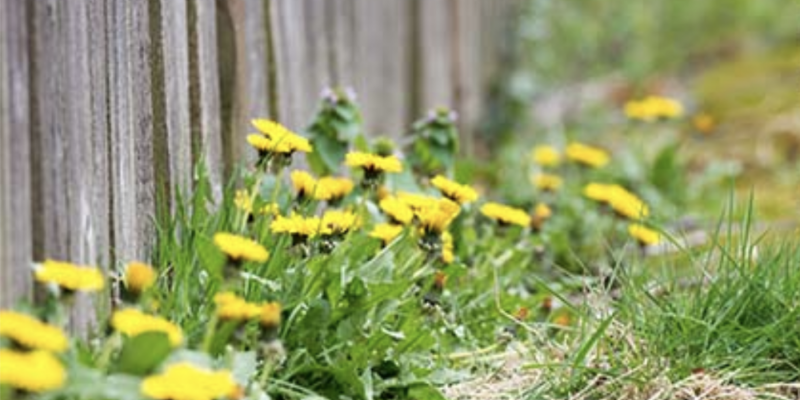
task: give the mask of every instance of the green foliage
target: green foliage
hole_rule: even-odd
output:
[[[355,94],[351,89],[335,88],[325,90],[317,112],[307,130],[311,136],[310,140],[314,149],[312,153],[308,154],[307,159],[312,170],[319,176],[329,175],[338,170],[348,150],[349,144],[363,135],[361,114],[356,103]]]
[[[455,124],[457,116],[454,111],[442,107],[430,111],[426,117],[415,122],[412,126],[412,141],[408,150],[408,162],[416,172],[425,176],[432,176],[439,174],[452,175],[455,167],[455,162],[458,151],[458,132]]]

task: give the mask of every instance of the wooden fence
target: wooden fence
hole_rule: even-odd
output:
[[[368,134],[401,135],[411,121],[435,105],[448,105],[459,111],[462,132],[474,132],[488,84],[502,63],[502,42],[517,1],[505,0],[0,0],[0,273],[0,305],[7,306],[32,295],[30,261],[52,258],[107,267],[133,259],[147,259],[152,241],[156,191],[173,187],[191,190],[193,166],[201,159],[207,163],[216,192],[231,164],[254,156],[244,145],[251,117],[270,117],[300,131],[313,114],[321,89],[329,85],[350,85],[358,92]],[[83,325],[91,316],[88,299],[77,299],[84,304],[73,318]]]

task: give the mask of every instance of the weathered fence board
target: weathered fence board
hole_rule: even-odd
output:
[[[0,23],[3,27],[3,34],[0,38],[0,60],[6,60],[0,63],[0,305],[8,305],[30,295],[31,277],[29,268],[32,252],[30,158],[29,92],[28,83],[30,70],[28,50],[29,30],[25,23],[28,19],[26,5],[22,2],[0,1]]]
[[[221,198],[223,176],[224,172],[221,127],[220,81],[218,70],[217,53],[217,20],[216,5],[214,0],[198,0],[190,4],[194,4],[194,29],[191,34],[195,44],[192,50],[194,54],[190,66],[196,70],[191,83],[192,87],[199,88],[198,92],[194,93],[193,100],[198,102],[198,110],[199,116],[193,114],[192,118],[199,122],[197,135],[193,136],[200,141],[194,144],[196,149],[201,152],[203,161],[207,167],[215,200]]]
[[[68,0],[0,0],[0,167],[0,305],[7,306],[33,293],[29,264],[49,257],[102,266],[111,274],[121,264],[135,259],[148,260],[153,243],[158,201],[174,205],[175,187],[190,192],[194,169],[201,160],[207,167],[215,198],[220,198],[222,183],[234,164],[253,161],[256,153],[248,148],[244,137],[251,132],[250,118],[272,117],[302,132],[317,106],[321,89],[331,85],[354,87],[364,114],[366,135],[400,138],[413,120],[439,104],[457,109],[466,140],[478,124],[487,85],[503,61],[498,51],[514,1],[482,2],[475,0],[155,0],[142,1]],[[92,304],[83,298],[72,320],[78,328],[92,323],[92,306],[103,306],[107,296]]]

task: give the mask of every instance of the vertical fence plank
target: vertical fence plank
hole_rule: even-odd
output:
[[[28,88],[29,72],[28,55],[27,4],[23,2],[1,0],[0,5],[0,22],[3,26],[4,34],[0,39],[0,185],[3,189],[0,195],[0,307],[10,307],[19,300],[30,297],[31,289],[31,276],[29,268],[32,251],[32,235],[30,223],[31,213],[29,110],[29,94]]]
[[[410,83],[410,74],[407,62],[411,54],[411,48],[409,44],[410,9],[409,2],[402,0],[375,1],[371,0],[353,0],[355,7],[354,25],[356,29],[354,46],[355,58],[354,62],[355,88],[359,92],[362,106],[366,133],[370,136],[384,135],[395,138],[400,137],[407,129],[407,122],[411,118],[409,89]]]
[[[69,141],[64,137],[63,110],[59,105],[63,90],[63,75],[60,68],[63,61],[64,46],[58,12],[60,2],[53,0],[33,2],[33,51],[31,55],[33,61],[32,94],[34,98],[32,102],[32,169],[34,185],[32,195],[33,209],[38,211],[33,214],[34,257],[38,260],[52,258],[69,260],[70,256],[68,242],[71,236],[68,227],[68,196],[65,184],[65,169],[68,165],[66,145]]]
[[[270,116],[269,107],[268,77],[270,73],[268,54],[271,45],[267,33],[270,0],[226,0],[226,12],[230,17],[234,33],[235,60],[219,60],[223,62],[233,61],[235,65],[235,79],[232,99],[233,123],[226,141],[230,143],[229,148],[228,163],[236,164],[243,161],[250,162],[255,161],[255,152],[247,148],[245,137],[253,129],[250,124],[250,119]]]
[[[94,216],[102,211],[93,209],[92,189],[94,185],[93,162],[93,148],[91,126],[91,111],[89,57],[89,40],[86,2],[71,1],[58,4],[57,9],[58,30],[63,42],[57,65],[60,83],[60,90],[56,99],[60,120],[55,123],[62,126],[63,135],[58,138],[64,142],[57,144],[65,149],[65,164],[60,168],[60,178],[63,182],[67,201],[66,214],[60,217],[67,222],[69,260],[82,264],[94,265],[98,262],[99,251],[94,233],[97,228]],[[93,298],[79,292],[71,315],[70,323],[76,331],[87,331],[89,326],[93,325],[96,319]]]
[[[347,86],[353,86],[355,82],[355,53],[354,49],[355,37],[355,3],[351,0],[329,0],[324,2],[325,7],[326,35],[328,39],[328,60],[332,85]]]
[[[109,185],[110,178],[109,149],[108,71],[109,67],[108,63],[106,17],[108,9],[107,2],[103,0],[88,0],[87,5],[87,28],[85,33],[88,37],[89,66],[87,91],[90,98],[90,122],[91,168],[87,173],[92,176],[91,199],[90,208],[93,220],[93,230],[91,237],[97,250],[93,261],[102,266],[110,266],[111,236],[111,197]]]
[[[161,38],[150,38],[161,43],[153,43],[153,46],[161,46],[157,54],[162,55],[163,69],[163,76],[155,76],[153,82],[154,90],[159,91],[163,85],[166,135],[166,154],[170,177],[166,180],[167,190],[171,194],[170,199],[173,206],[175,201],[175,190],[180,190],[185,196],[190,189],[192,164],[191,159],[192,150],[191,131],[189,116],[190,109],[189,96],[189,68],[187,12],[186,0],[151,1],[151,7],[155,4],[160,4],[160,21],[150,21],[150,24],[161,23]],[[156,140],[161,140],[158,136],[163,133],[158,131],[153,133],[157,135]],[[156,104],[155,108],[160,108],[161,104]]]
[[[153,160],[153,113],[151,100],[150,49],[148,18],[148,4],[143,2],[112,2],[109,17],[108,31],[109,58],[111,62],[109,95],[110,99],[111,162],[113,171],[111,187],[112,194],[113,246],[116,258],[120,260],[146,259],[152,243],[152,219],[155,209],[155,189]]]
[[[452,74],[454,60],[450,56],[453,33],[449,0],[417,0],[414,17],[415,21],[414,26],[417,30],[414,35],[416,40],[413,44],[417,53],[414,57],[416,64],[417,75],[413,86],[417,97],[414,101],[414,115],[421,115],[432,107],[442,106],[453,107],[455,78]]]
[[[194,2],[195,12],[195,30],[191,33],[196,39],[195,62],[192,68],[196,68],[196,82],[191,83],[192,87],[198,87],[199,117],[199,149],[202,153],[202,159],[207,167],[213,195],[217,201],[221,198],[223,176],[224,172],[222,156],[223,152],[221,133],[221,119],[220,86],[217,57],[217,18],[215,0],[198,0]]]

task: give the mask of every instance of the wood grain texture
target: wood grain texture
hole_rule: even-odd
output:
[[[231,149],[229,162],[234,164],[242,162],[251,163],[255,161],[256,152],[248,148],[245,138],[252,130],[250,119],[269,117],[268,66],[268,55],[269,45],[266,26],[267,10],[271,2],[267,0],[226,0],[235,35],[235,85],[232,108],[235,114],[233,125],[230,132]]]
[[[354,48],[354,86],[359,95],[360,102],[364,116],[365,131],[368,136],[388,136],[396,139],[403,135],[413,114],[410,109],[411,99],[409,94],[410,80],[409,64],[407,61],[410,57],[409,34],[410,2],[402,0],[387,0],[378,2],[371,0],[353,0],[354,8],[354,43],[350,43]]]
[[[30,161],[29,112],[29,94],[28,90],[29,70],[28,42],[29,34],[26,24],[28,10],[24,2],[1,0],[0,5],[0,22],[3,26],[4,34],[0,38],[0,60],[7,60],[0,63],[0,185],[3,189],[0,193],[0,307],[9,307],[22,299],[30,299],[32,287],[30,269],[32,250]]]
[[[187,195],[191,188],[192,153],[191,127],[190,122],[188,21],[186,0],[157,0],[150,3],[159,3],[160,9],[161,38],[153,38],[151,29],[151,42],[159,41],[153,45],[159,45],[163,63],[163,74],[152,81],[155,85],[163,85],[164,96],[167,161],[169,168],[168,190],[171,194],[171,202],[174,207],[176,189]],[[155,131],[156,136],[162,134],[159,129]],[[156,137],[157,142],[163,139]]]
[[[199,108],[199,143],[195,143],[201,152],[203,160],[207,166],[213,194],[215,200],[221,200],[224,173],[223,154],[223,147],[221,133],[221,120],[220,83],[217,56],[217,18],[215,0],[195,0],[194,4],[195,10],[195,30],[189,33],[195,37],[196,45],[194,49],[196,64],[192,66],[197,72],[194,78],[198,80],[190,84],[199,88],[198,98]]]
[[[454,35],[450,0],[415,0],[419,2],[414,10],[415,14],[414,18],[416,31],[414,36],[417,43],[411,43],[418,53],[414,57],[418,74],[413,84],[417,87],[414,112],[415,116],[422,116],[426,112],[434,107],[443,106],[455,108],[454,99],[454,85],[456,78],[453,74],[453,64],[456,60],[451,57]]]
[[[148,4],[143,2],[112,2],[107,26],[110,64],[109,89],[112,182],[111,187],[112,198],[113,248],[116,260],[125,261],[139,259],[146,260],[151,248],[153,228],[152,221],[155,210],[155,190],[153,140],[153,115],[151,95],[150,44],[148,18]]]

